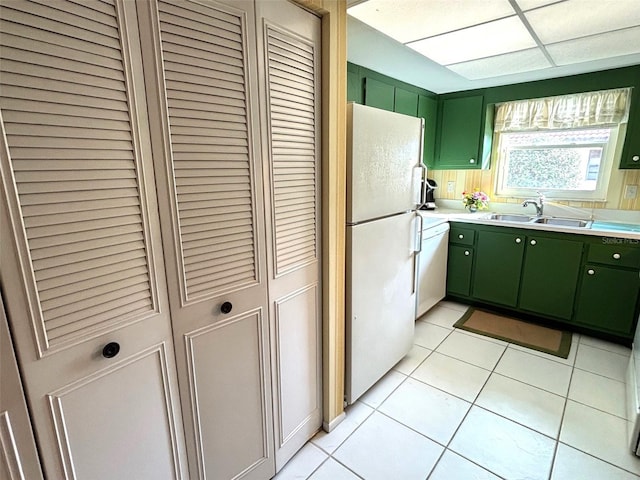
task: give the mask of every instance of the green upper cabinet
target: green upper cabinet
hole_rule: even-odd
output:
[[[435,161],[436,126],[437,120],[437,100],[434,98],[422,95],[418,95],[418,107],[417,116],[423,118],[425,123],[424,135],[423,158],[424,164],[429,168],[433,168]]]
[[[439,146],[434,169],[477,169],[482,168],[482,152],[484,136],[482,131],[483,123],[483,95],[454,98],[445,98],[442,102],[442,108],[439,137]]]
[[[396,112],[415,117],[418,116],[418,94],[413,92],[408,91],[398,87],[395,87],[395,91],[394,110]]]
[[[347,63],[347,102],[355,102],[359,104],[364,104],[363,85],[363,80],[360,74],[360,67],[351,63]]]
[[[393,85],[382,82],[375,79],[366,77],[364,81],[364,103],[365,105],[390,111],[394,111],[395,101],[395,88]]]
[[[629,118],[624,146],[620,163],[620,168],[625,169],[640,168],[640,91],[636,91],[635,88],[632,94],[636,101],[632,103]]]

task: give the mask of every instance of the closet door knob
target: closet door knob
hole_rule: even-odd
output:
[[[108,358],[112,358],[116,356],[119,352],[120,350],[120,345],[116,342],[110,342],[103,347],[102,353],[103,357]]]
[[[233,307],[231,302],[227,302],[229,301],[225,302],[221,305],[220,309],[222,313],[227,314],[231,312]]]

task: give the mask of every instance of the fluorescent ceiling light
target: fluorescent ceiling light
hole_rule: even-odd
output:
[[[347,9],[349,14],[379,31],[402,43],[413,41],[460,29],[512,15],[516,13],[507,0],[369,0]]]
[[[640,26],[626,29],[595,35],[549,45],[546,47],[549,54],[557,65],[565,65],[583,62],[593,60],[640,53]]]
[[[509,53],[492,57],[479,59],[447,66],[452,71],[470,80],[476,80],[498,76],[539,70],[552,67],[552,66],[540,49],[536,48]]]
[[[416,42],[409,43],[406,45],[442,65],[447,65],[535,47],[537,44],[516,15],[511,17],[448,33]]]
[[[587,0],[568,0],[524,13],[526,18],[540,39],[545,44],[552,43],[629,27],[640,25],[640,0]],[[635,42],[640,42],[637,38]]]

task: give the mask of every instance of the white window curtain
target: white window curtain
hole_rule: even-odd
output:
[[[497,105],[494,128],[496,132],[551,129],[563,129],[611,125],[627,121],[632,88],[623,88],[608,90],[582,93],[502,103]]]

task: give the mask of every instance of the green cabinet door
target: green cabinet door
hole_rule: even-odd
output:
[[[390,111],[394,111],[395,101],[394,103],[395,93],[395,86],[367,77],[365,79],[365,96],[364,103],[365,105]]]
[[[640,132],[640,100],[638,92],[632,92],[636,99],[636,101],[631,106],[629,118],[627,126],[627,132],[620,163],[620,168],[627,169],[636,168],[640,168],[640,135],[637,133]]]
[[[477,299],[505,306],[515,307],[517,303],[519,283],[525,242],[525,236],[516,232],[500,231],[489,231],[481,230],[477,232],[476,257],[473,281],[472,296]]]
[[[418,94],[413,92],[408,91],[398,87],[395,88],[394,111],[396,112],[415,117],[417,116],[418,106]]]
[[[535,313],[567,320],[571,318],[582,257],[583,243],[563,238],[548,238],[538,235],[528,235],[520,285],[519,308]]]
[[[347,101],[356,102],[354,103],[363,104],[363,85],[362,78],[359,73],[358,68],[348,63],[347,68]]]
[[[417,116],[423,118],[425,127],[424,129],[423,152],[423,163],[429,168],[433,168],[435,160],[436,127],[437,121],[437,99],[419,95],[418,98],[418,109]]]
[[[600,331],[625,336],[629,338],[633,337],[633,330],[640,287],[640,279],[638,270],[625,270],[593,264],[588,264],[583,267],[581,286],[577,296],[576,311],[574,322]]]
[[[442,114],[440,128],[440,139],[438,155],[436,165],[438,169],[476,169],[481,168],[482,160],[480,156],[480,151],[483,140],[482,121],[483,95],[458,98],[452,98],[444,99],[442,103]]]
[[[467,246],[455,245],[449,245],[447,269],[447,294],[468,297],[470,292],[471,276],[473,261],[473,248]]]

